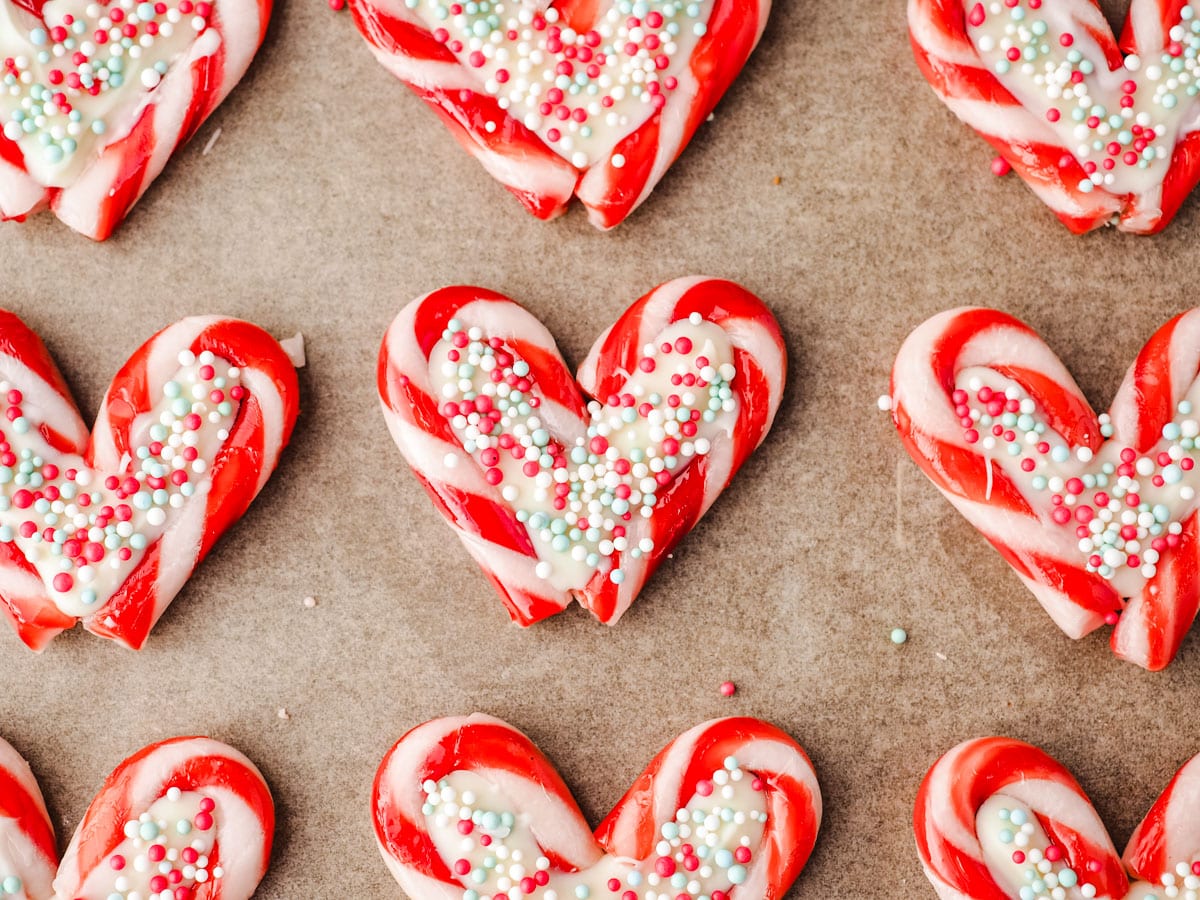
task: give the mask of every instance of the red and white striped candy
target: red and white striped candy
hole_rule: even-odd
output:
[[[48,900],[52,892],[51,885],[58,862],[54,833],[39,786],[28,764],[12,746],[0,738],[0,894],[19,900]]]
[[[233,318],[191,317],[166,328],[142,345],[116,375],[102,403],[94,430],[89,434],[52,359],[39,338],[13,313],[0,312],[0,430],[0,522],[11,538],[0,543],[0,606],[22,641],[37,651],[80,619],[88,630],[136,649],[221,534],[242,515],[270,475],[295,423],[298,387],[294,366],[279,343],[257,326]],[[188,409],[170,410],[172,383],[199,394],[180,399]],[[42,477],[41,484],[22,483],[13,475],[25,461]],[[138,494],[165,501],[140,510]],[[139,548],[121,529],[141,535]],[[230,405],[221,414],[220,399]]]
[[[1051,891],[1063,889],[1065,897],[1094,897],[1098,900],[1139,900],[1164,896],[1163,889],[1172,884],[1178,892],[1164,895],[1194,900],[1200,890],[1200,833],[1195,807],[1200,793],[1200,758],[1193,758],[1179,772],[1131,837],[1122,863],[1103,824],[1081,787],[1062,764],[1034,746],[1006,738],[994,737],[966,741],[948,752],[929,770],[918,792],[913,823],[919,854],[926,873],[941,900],[1019,900],[1023,886],[1038,898],[1057,896]]]
[[[556,771],[527,737],[499,719],[477,715],[429,721],[407,733],[385,756],[374,781],[372,807],[376,836],[384,860],[406,894],[414,900],[453,900],[494,894],[500,879],[508,879],[533,900],[553,891],[559,897],[642,896],[647,893],[753,900],[781,898],[806,863],[815,842],[821,818],[821,797],[815,774],[805,752],[786,734],[756,718],[719,718],[690,729],[662,750],[595,832],[590,831],[571,794]],[[708,828],[716,834],[705,862],[712,872],[698,871],[692,845],[701,845]],[[724,824],[691,816],[698,810],[711,814],[716,806],[729,809],[734,818]],[[485,854],[505,861],[485,870]]]
[[[441,0],[350,0],[357,24],[378,60],[432,106],[463,147],[536,216],[547,220],[564,212],[573,194],[583,202],[594,225],[605,230],[619,224],[649,195],[738,74],[762,34],[771,0],[699,0],[695,16],[685,12],[689,5],[650,0],[641,18],[623,15],[612,0],[559,0],[535,3],[511,0],[475,14],[463,12],[447,17]],[[579,93],[563,92],[573,78],[589,82]]]
[[[1150,339],[1130,369],[1107,415],[1098,418],[1061,362],[1028,326],[995,309],[967,308],[940,313],[916,329],[903,344],[893,370],[891,390],[892,417],[910,455],[951,502],[996,547],[1062,630],[1075,639],[1120,616],[1111,641],[1117,656],[1150,669],[1161,669],[1173,659],[1200,606],[1200,530],[1195,443],[1186,435],[1200,429],[1194,410],[1200,410],[1200,311],[1194,310],[1169,321]],[[1023,427],[989,419],[979,392],[991,390],[1006,403],[1027,403],[1031,419],[1046,429],[1031,442]],[[1100,548],[1084,549],[1101,527],[1118,536]],[[1089,486],[1084,479],[1101,477],[1105,466],[1113,467],[1106,484]],[[1124,560],[1107,572],[1097,566]]]
[[[0,7],[0,79],[9,74],[17,81],[12,91],[0,91],[0,219],[19,219],[46,206],[70,227],[96,240],[104,240],[114,231],[173,155],[199,128],[243,76],[264,37],[272,6],[271,0],[173,0],[160,4],[123,4],[114,0],[2,0]],[[108,74],[113,52],[123,38],[139,42],[140,56],[120,55],[119,87]],[[34,107],[44,116],[37,128],[26,132],[12,116],[27,113],[25,121],[32,122]],[[45,62],[37,60],[38,51],[54,51]],[[43,112],[44,99],[56,96],[48,113]],[[41,143],[42,135],[53,139],[49,148]],[[98,88],[94,95],[87,87],[90,78]],[[161,75],[153,68],[158,63],[166,67]]]
[[[1200,144],[1196,100],[1185,91],[1197,73],[1197,60],[1188,53],[1200,44],[1200,34],[1191,29],[1200,8],[1181,0],[1133,0],[1121,41],[1117,41],[1095,0],[1030,0],[1001,4],[971,0],[908,0],[910,38],[920,68],[940,98],[962,120],[989,142],[1072,232],[1082,233],[1109,223],[1133,233],[1155,233],[1167,225],[1200,179]],[[1181,65],[1184,82],[1170,67]],[[1034,22],[1046,27],[1040,35],[1033,30]]]
[[[514,620],[525,626],[562,610],[575,598],[603,622],[612,624],[624,613],[661,560],[705,512],[768,432],[781,399],[786,365],[785,350],[776,320],[758,298],[729,281],[686,277],[663,284],[635,303],[599,338],[573,380],[547,329],[527,311],[502,295],[474,287],[450,287],[419,298],[401,312],[385,335],[379,362],[378,389],[392,436],[444,516],[496,587]],[[468,445],[468,420],[461,417],[460,392],[442,371],[451,353],[460,353],[445,336],[454,322],[465,332],[472,329],[513,365],[527,364],[528,394],[538,406],[524,414],[508,414],[489,436],[491,449]],[[694,435],[680,435],[676,467],[642,474],[633,458],[638,452],[664,457],[666,444],[655,439],[642,414],[655,387],[675,367],[700,359],[706,347],[714,348],[713,367],[722,358],[730,400],[713,422],[697,421]],[[608,493],[626,493],[632,508],[623,512],[572,501],[557,511],[535,497],[542,490],[551,498],[561,482],[597,491],[604,478]],[[590,517],[604,529],[595,540],[572,540],[565,549],[556,548],[550,530],[522,517],[540,510],[558,516]],[[609,450],[596,450],[594,432],[627,407],[642,432],[630,439],[614,437]],[[563,458],[550,468],[512,459],[540,428]],[[679,414],[669,404],[689,391],[665,386],[651,412]],[[647,474],[652,478],[653,510],[639,506]],[[568,457],[578,444],[593,452],[581,465]],[[695,387],[691,396],[707,401],[709,388]],[[488,407],[497,417],[502,398],[488,398]],[[597,459],[611,470],[604,477],[593,471]],[[597,551],[594,564],[571,554]],[[502,462],[487,464],[485,453],[497,453]],[[623,539],[603,522],[625,530]],[[589,407],[585,395],[602,399]],[[597,544],[613,537],[613,546]]]
[[[106,898],[137,893],[142,897],[163,895],[168,888],[179,900],[248,900],[268,868],[274,829],[274,806],[268,786],[252,762],[232,747],[205,737],[179,737],[152,744],[125,760],[112,772],[83,817],[64,856],[54,882],[55,898]]]

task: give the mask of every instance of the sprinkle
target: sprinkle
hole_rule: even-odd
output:
[[[284,707],[280,707],[277,711],[277,718],[281,720],[290,720],[291,716],[288,710]]]
[[[720,693],[725,697],[733,697],[737,689],[733,681],[725,681],[720,686]]]
[[[908,633],[902,628],[896,627],[891,630],[889,636],[892,643],[896,645],[902,645],[908,640]]]
[[[306,608],[314,608],[319,604],[316,598],[312,596],[307,596],[303,598],[302,605]]]
[[[1012,171],[1012,166],[1007,160],[1000,156],[996,156],[991,163],[991,170],[994,176],[998,177],[1002,177],[1008,174]]]

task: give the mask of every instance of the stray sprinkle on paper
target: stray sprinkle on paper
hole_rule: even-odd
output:
[[[303,368],[306,364],[305,341],[302,333],[297,332],[294,336],[281,340],[280,344],[291,360],[296,369]]]
[[[302,602],[304,607],[309,609],[314,608],[319,604],[314,596],[305,596]]]
[[[277,717],[281,720],[289,720],[291,717],[289,711],[284,707],[280,707],[277,711]]]

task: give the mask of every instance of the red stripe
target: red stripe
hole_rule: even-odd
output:
[[[1180,315],[1172,319],[1154,333],[1139,353],[1131,368],[1129,377],[1134,384],[1138,415],[1134,449],[1140,453],[1145,452],[1156,445],[1162,437],[1162,425],[1173,420],[1175,404],[1172,370],[1174,332],[1184,316]],[[1196,373],[1189,373],[1194,378]]]
[[[57,867],[58,859],[53,828],[37,798],[32,794],[15,774],[0,766],[0,817],[16,821],[17,827],[28,841],[47,862],[50,868]],[[18,852],[18,860],[25,854]]]
[[[447,483],[430,479],[421,471],[414,469],[414,473],[426,489],[438,510],[453,527],[485,538],[489,542],[516,553],[536,559],[536,553],[525,526],[518,521],[511,510],[484,497],[461,490]]]
[[[154,126],[156,106],[151,103],[144,106],[141,114],[126,136],[106,147],[103,156],[117,160],[117,172],[105,197],[100,203],[95,231],[88,236],[98,241],[105,240],[124,219],[143,191],[147,168],[157,143]],[[59,198],[56,194],[50,205],[57,211]]]
[[[14,542],[0,543],[0,569],[10,569],[36,579],[39,593],[35,596],[18,596],[0,595],[0,612],[7,616],[21,641],[35,651],[42,651],[56,635],[74,626],[76,619],[63,613],[53,604],[42,584],[41,576]]]

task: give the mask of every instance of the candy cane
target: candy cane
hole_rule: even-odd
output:
[[[28,81],[62,93],[64,102],[85,116],[65,153],[58,133],[53,143],[57,157],[43,160],[37,133],[24,132],[9,117],[11,112],[0,98],[0,218],[19,219],[47,204],[66,225],[96,240],[107,239],[175,153],[196,131],[242,78],[264,37],[272,6],[271,0],[212,0],[200,4],[184,0],[140,23],[135,11],[125,13],[123,21],[151,40],[140,58],[119,71],[128,78],[120,87],[112,87],[113,78],[103,82],[103,104],[71,80],[108,65],[107,41],[96,49],[84,68],[69,64],[71,49],[54,63],[27,70]],[[31,60],[44,46],[31,41],[35,31],[50,32],[49,44],[62,44],[69,34],[63,20],[68,14],[90,34],[98,28],[98,18],[88,15],[83,2],[55,8],[54,19],[42,22],[20,10],[0,10],[0,57]],[[169,39],[163,24],[197,35],[181,48],[156,49],[156,43]],[[65,113],[44,126],[48,138],[52,126],[67,126]],[[151,67],[157,60],[167,67],[160,77]],[[91,129],[92,120],[105,126],[103,132]],[[54,36],[56,28],[64,28],[62,40]],[[116,91],[130,96],[112,100]],[[155,31],[144,31],[149,22]],[[107,22],[108,8],[101,14]]]
[[[576,0],[513,7],[499,27],[483,16],[445,21],[436,17],[433,5],[390,0],[352,0],[356,22],[378,60],[434,108],[462,146],[536,216],[546,220],[562,213],[574,192],[584,204],[594,225],[606,229],[619,224],[646,198],[712,110],[747,59],[761,35],[770,7],[770,0],[708,0],[673,32],[658,34],[666,19],[678,16],[677,5],[652,2],[638,26],[654,39],[637,50],[660,64],[647,97],[661,96],[662,101],[627,104],[617,94],[594,95],[591,104],[555,95],[556,88],[538,98],[524,91],[526,67],[551,66],[562,75],[564,65],[599,84],[602,76],[621,85],[630,64],[623,55],[630,35],[620,30],[628,18],[605,3]],[[481,41],[478,27],[497,30],[496,40]],[[503,48],[504,56],[483,55],[483,44]],[[540,93],[541,80],[536,71],[528,78]],[[686,64],[669,57],[686,53]],[[622,121],[609,122],[607,111]],[[594,53],[608,57],[601,65]]]
[[[634,304],[598,339],[580,367],[578,381],[589,395],[600,398],[623,394],[646,346],[656,345],[661,332],[694,316],[722,327],[731,342],[736,373],[731,382],[741,395],[737,419],[713,452],[694,460],[669,486],[652,518],[635,524],[639,537],[649,537],[661,552],[631,560],[628,554],[618,554],[613,563],[627,574],[620,585],[599,575],[594,577],[579,600],[603,622],[613,623],[627,610],[660,561],[701,518],[769,432],[781,400],[786,374],[786,350],[775,318],[757,297],[732,282],[705,278],[685,278],[663,284]]]
[[[11,313],[0,317],[5,350],[0,353],[0,381],[6,385],[6,455],[0,456],[5,542],[0,544],[0,592],[6,613],[21,639],[36,651],[79,619],[92,632],[136,649],[220,535],[242,515],[273,470],[296,419],[298,386],[293,365],[278,343],[258,327],[238,320],[215,317],[184,319],[144,343],[117,375],[105,398],[90,442],[62,379],[40,340]],[[17,466],[38,461],[39,484],[22,482],[11,475]],[[193,380],[203,396],[181,397],[180,378]]]
[[[372,805],[377,839],[384,860],[405,892],[417,900],[461,898],[490,890],[490,881],[500,870],[528,896],[540,897],[542,891],[584,896],[621,889],[638,896],[662,883],[672,894],[780,898],[803,867],[814,844],[821,814],[820,792],[809,759],[795,742],[777,729],[753,719],[721,719],[695,727],[664,748],[593,836],[561,778],[528,738],[499,719],[476,715],[431,721],[408,732],[384,758],[374,782]],[[710,872],[697,874],[692,846],[714,830]],[[706,819],[713,803],[730,808],[732,825],[721,827]],[[491,854],[492,867],[474,857]],[[509,860],[492,873],[495,859]]]
[[[267,870],[274,830],[274,807],[268,787],[254,764],[238,751],[217,741],[201,737],[180,737],[153,744],[131,756],[113,771],[85,814],[65,854],[54,883],[57,898],[123,895],[137,891],[144,897],[171,889],[173,897],[191,900],[248,900]]]
[[[1200,369],[1200,310],[1169,321],[1147,344],[1130,369],[1104,424],[1096,417],[1061,362],[1027,326],[1000,312],[964,308],[939,315],[917,328],[900,350],[892,376],[893,419],[909,452],[935,484],[1005,557],[1058,625],[1071,637],[1080,637],[1107,621],[1118,622],[1111,641],[1117,656],[1150,669],[1161,669],[1174,657],[1200,606],[1195,458],[1183,431],[1199,427],[1189,410]],[[979,403],[1030,404],[1026,425],[1039,420],[1047,430],[1038,433],[993,415],[981,431]],[[1119,526],[1121,534],[1101,550],[1083,550],[1096,534],[1114,535]],[[991,391],[998,399],[978,400]]]
[[[1200,861],[1200,819],[1196,813],[1200,800],[1200,755],[1184,764],[1135,830],[1129,840],[1122,858],[1127,870],[1136,877],[1153,884],[1164,884],[1164,876],[1180,875],[1179,869],[1181,862],[1185,873],[1178,880],[1197,873],[1196,863]]]
[[[28,764],[12,746],[0,738],[0,891],[19,900],[48,900],[52,890],[51,885],[57,865],[57,853],[54,833],[39,786]]]
[[[929,770],[918,791],[913,822],[918,850],[926,874],[941,900],[1012,900],[1016,898],[1027,866],[1034,866],[1042,859],[1051,860],[1060,885],[1089,884],[1096,888],[1095,897],[1125,898],[1129,883],[1106,830],[1083,790],[1061,764],[1034,746],[1006,738],[995,737],[969,740],[952,749]]]
[[[588,409],[542,324],[505,297],[475,288],[448,288],[417,299],[398,316],[386,335],[380,359],[379,388],[388,430],[461,540],[498,589],[514,620],[525,625],[563,609],[574,596],[600,620],[612,625],[626,611],[661,560],[706,511],[770,428],[782,394],[787,359],[777,324],[763,303],[741,287],[715,279],[687,278],[663,284],[634,304],[598,341],[580,369],[579,386],[598,400]],[[634,499],[622,510],[612,501],[613,539],[563,535],[561,548],[546,539],[550,525],[535,523],[541,513],[513,507],[543,477],[542,492],[554,485],[590,491],[595,478],[585,473],[602,464],[621,476],[605,491]],[[438,374],[460,350],[448,347],[448,326],[456,323],[465,353],[471,333],[488,346],[490,373],[498,379],[503,366],[522,366],[519,383],[511,372],[507,382],[529,394],[536,408],[503,419],[488,435],[489,449],[478,449],[468,416],[501,415],[489,396],[484,409],[475,408],[475,387],[459,401],[456,382]],[[705,346],[715,355],[687,403],[720,386],[725,402],[711,420],[701,420],[698,407],[680,441],[655,435],[655,416],[674,419],[687,408],[658,368],[701,357]],[[505,457],[529,452],[527,432],[546,431],[554,466],[524,454],[524,473],[515,470]],[[648,425],[646,446],[619,447],[602,436]],[[642,451],[646,461],[676,459],[676,467],[638,474]],[[587,521],[611,517],[580,502],[579,517]],[[612,432],[606,422],[622,408],[629,413]],[[631,506],[643,492],[655,498],[635,512]]]
[[[940,98],[962,120],[989,142],[1070,230],[1079,233],[1107,224],[1136,233],[1154,233],[1167,225],[1200,178],[1200,137],[1191,99],[1182,93],[1165,102],[1157,69],[1169,71],[1173,60],[1183,58],[1194,37],[1180,11],[1188,5],[1180,0],[1133,0],[1119,46],[1095,0],[1051,0],[1037,4],[1013,3],[998,11],[974,0],[909,0],[908,15],[911,41],[919,67]],[[1093,106],[1086,109],[1063,91],[1064,84],[1075,95],[1080,89]],[[1101,117],[1094,114],[1095,104],[1107,110]],[[1040,33],[1030,30],[1035,21],[1045,28]],[[1011,33],[1004,30],[1010,23],[1018,27]]]
[[[547,400],[561,409],[557,417],[581,419],[585,411],[549,332],[523,308],[499,294],[481,289],[456,287],[439,290],[418,299],[403,309],[386,332],[379,359],[378,388],[384,414],[390,433],[411,467],[464,545],[495,586],[514,621],[526,626],[564,609],[573,599],[568,591],[555,589],[535,573],[538,557],[532,541],[497,488],[487,482],[439,409],[443,402],[431,380],[430,356],[448,322],[455,317],[488,325],[488,335],[516,339],[522,356],[547,361],[538,383]]]

